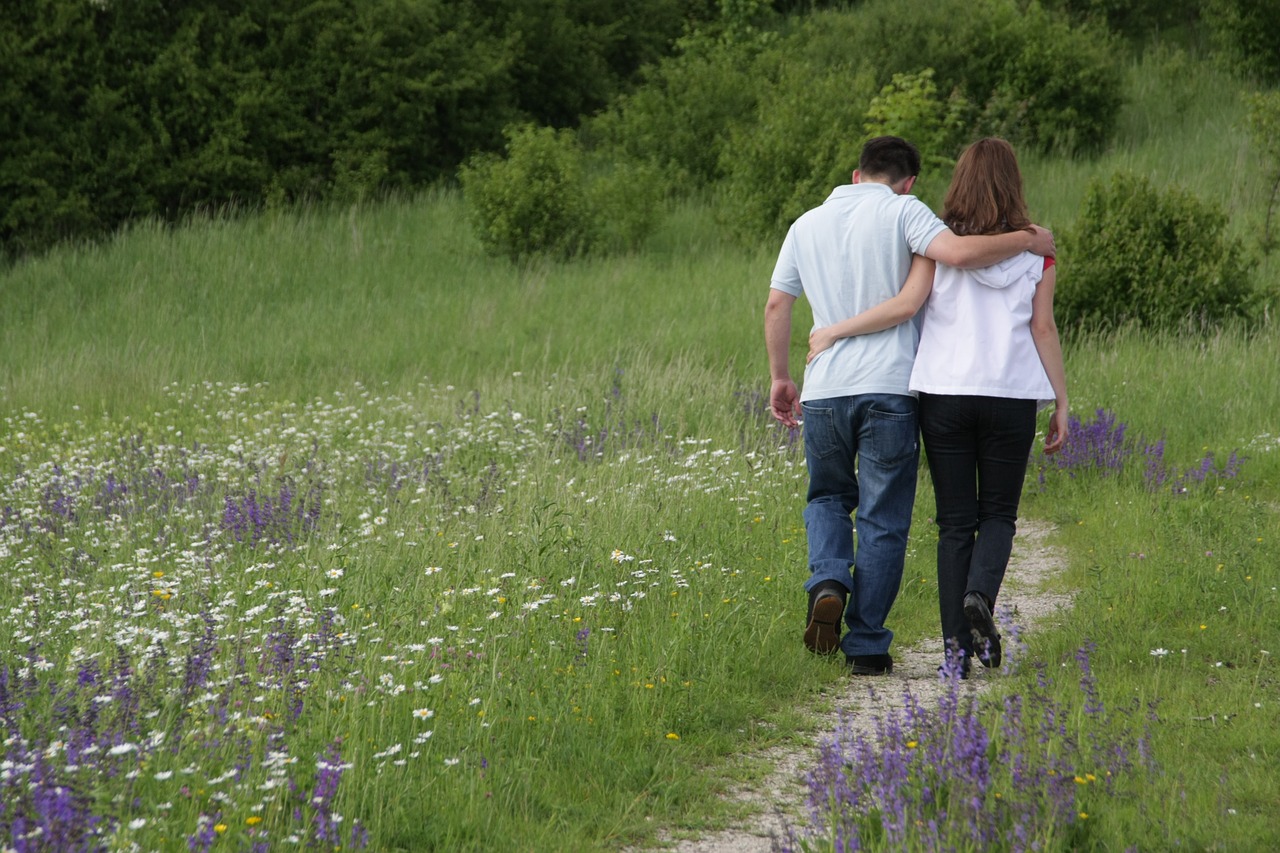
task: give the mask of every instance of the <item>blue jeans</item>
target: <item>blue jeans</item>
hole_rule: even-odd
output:
[[[846,656],[887,654],[893,635],[884,623],[900,588],[917,481],[919,454],[916,399],[910,395],[868,394],[803,402],[805,454],[809,472],[808,502],[804,513],[809,549],[810,579],[804,584],[807,591],[825,581],[837,581],[849,591],[844,621],[847,628],[840,645]]]
[[[963,597],[970,591],[981,592],[992,604],[993,610],[1010,558],[1018,508],[1036,428],[1036,401],[978,396],[920,394],[920,420],[928,465],[936,496],[936,519],[939,529],[937,556],[940,620],[944,641],[955,641],[968,657],[973,654],[971,633],[963,611]]]

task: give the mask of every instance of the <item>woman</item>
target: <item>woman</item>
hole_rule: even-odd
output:
[[[928,466],[935,490],[939,535],[937,564],[942,635],[949,648],[963,654],[960,673],[967,675],[974,654],[988,667],[1000,666],[1000,639],[992,615],[1010,555],[1020,497],[1035,431],[1038,400],[1053,399],[1054,407],[1045,438],[1046,454],[1060,450],[1068,433],[1068,404],[1061,346],[1052,310],[1056,276],[1053,259],[1024,253],[985,269],[963,270],[938,264],[927,287],[927,260],[918,258],[900,296],[846,321],[812,332],[809,358],[831,346],[835,339],[882,330],[928,297],[910,388],[920,398],[919,417]],[[1012,147],[1003,139],[987,138],[974,143],[961,154],[944,202],[943,221],[958,235],[1002,233],[1030,227],[1019,168]]]

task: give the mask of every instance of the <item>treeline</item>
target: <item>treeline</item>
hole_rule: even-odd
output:
[[[0,32],[0,253],[11,259],[71,239],[99,237],[136,218],[177,221],[194,210],[253,209],[301,200],[350,199],[462,177],[483,240],[495,251],[517,257],[632,246],[648,233],[664,200],[693,192],[713,191],[730,229],[747,240],[772,237],[829,186],[845,179],[862,138],[877,132],[901,133],[919,142],[934,166],[944,168],[966,140],[983,133],[1003,134],[1024,149],[1085,156],[1108,143],[1120,108],[1121,59],[1126,45],[1174,29],[1200,35],[1232,68],[1266,83],[1280,82],[1280,19],[1271,0],[875,0],[845,3],[796,0],[226,0],[9,0]]]
[[[504,153],[473,156],[459,175],[477,234],[490,251],[517,259],[627,250],[642,245],[668,200],[696,194],[706,197],[726,228],[748,245],[776,245],[794,219],[848,179],[864,139],[881,134],[905,135],[920,147],[935,185],[918,184],[916,192],[936,206],[955,158],[966,143],[985,134],[1008,138],[1020,151],[1085,158],[1105,148],[1115,133],[1134,38],[1147,38],[1162,25],[1193,28],[1181,38],[1196,38],[1199,3],[1060,2],[1047,7],[1018,0],[867,0],[851,9],[814,11],[775,29],[752,24],[750,3],[740,3],[715,37],[704,33],[683,41],[679,52],[642,71],[642,84],[572,131],[527,125],[509,128]],[[1217,206],[1174,187],[1158,187],[1137,176],[1120,174],[1091,186],[1079,219],[1061,233],[1070,251],[1063,265],[1059,304],[1063,321],[1096,327],[1135,323],[1162,328],[1201,328],[1264,316],[1277,294],[1256,286],[1253,259]],[[1242,12],[1252,0],[1242,0],[1210,29],[1223,61],[1241,73],[1261,74],[1260,54],[1227,51],[1226,26],[1250,19]],[[1275,149],[1268,135],[1280,122],[1280,97],[1258,97],[1251,122],[1260,151]],[[1271,180],[1280,188],[1279,157]]]
[[[6,0],[0,38],[0,250],[11,256],[45,248],[61,239],[100,235],[133,218],[153,216],[172,221],[195,209],[357,195],[371,191],[421,186],[451,175],[467,155],[500,146],[503,129],[516,121],[566,127],[602,107],[626,87],[638,69],[663,57],[682,34],[714,18],[714,0],[282,0]]]

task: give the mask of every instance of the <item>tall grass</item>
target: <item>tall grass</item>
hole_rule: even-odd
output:
[[[677,209],[645,253],[615,259],[516,267],[482,256],[457,195],[444,191],[367,206],[203,221],[170,231],[142,225],[103,247],[64,251],[5,270],[0,288],[0,556],[8,621],[0,662],[0,713],[8,759],[0,817],[12,847],[142,849],[363,845],[379,850],[611,849],[652,839],[656,826],[705,827],[736,817],[717,796],[733,773],[729,759],[797,736],[841,670],[802,651],[804,467],[794,439],[766,418],[761,313],[776,246],[746,252],[720,240],[705,207]],[[1238,475],[1181,492],[1149,488],[1140,473],[1080,476],[1049,466],[1029,476],[1025,514],[1057,522],[1078,604],[1067,623],[1036,638],[1031,653],[1043,665],[1071,664],[1084,639],[1097,643],[1092,672],[1107,703],[1156,703],[1153,754],[1162,772],[1089,812],[1091,846],[1274,847],[1277,610],[1276,569],[1280,339],[1274,325],[1207,336],[1063,334],[1076,413],[1109,410],[1183,469],[1239,449],[1248,458]],[[923,479],[903,591],[890,623],[905,644],[936,631],[931,495]],[[1047,221],[1069,220],[1074,186],[1162,136],[1130,116],[1123,147],[1095,163],[1033,164],[1027,181],[1065,206]],[[1241,162],[1225,163],[1199,134],[1187,139],[1190,161],[1223,162],[1227,184],[1245,186]],[[1079,715],[1080,696],[1069,683],[1045,701]]]

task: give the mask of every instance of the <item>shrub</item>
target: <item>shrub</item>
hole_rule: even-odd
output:
[[[1256,303],[1246,256],[1239,241],[1225,234],[1226,216],[1220,209],[1176,187],[1158,191],[1147,178],[1119,172],[1107,183],[1095,180],[1087,190],[1081,213],[1073,227],[1063,233],[1062,264],[1058,294],[1059,315],[1064,322],[1109,328],[1126,323],[1175,330],[1187,323],[1217,324],[1232,318],[1251,318]]]
[[[1023,150],[1082,152],[1100,148],[1111,135],[1119,113],[1123,75],[1114,35],[1092,24],[1071,25],[1033,4],[1027,5],[1009,0],[872,0],[849,14],[818,14],[788,42],[789,53],[807,55],[816,66],[853,57],[876,73],[879,86],[888,83],[895,73],[916,73],[929,66],[943,89],[954,90],[979,111],[969,136],[1001,135]]]
[[[734,128],[742,125],[754,118],[758,87],[754,80],[756,47],[748,44],[700,38],[685,41],[685,51],[643,71],[643,84],[584,125],[584,130],[598,150],[615,152],[614,157],[654,163],[665,175],[668,189],[679,196],[706,186],[721,178],[720,154]]]
[[[1265,180],[1271,185],[1267,205],[1261,245],[1264,252],[1269,253],[1274,247],[1275,242],[1271,228],[1273,212],[1280,189],[1280,92],[1254,93],[1249,100],[1250,106],[1248,126],[1251,139],[1258,148],[1264,164]]]
[[[911,140],[920,149],[922,156],[922,181],[928,181],[932,177],[940,195],[942,176],[948,175],[954,167],[956,157],[964,145],[973,107],[956,91],[944,102],[939,95],[933,68],[927,68],[915,74],[895,74],[890,84],[884,86],[868,107],[864,129],[867,138],[884,135],[895,135]]]
[[[506,157],[488,153],[476,156],[459,171],[473,226],[482,244],[492,253],[516,260],[538,257],[566,259],[585,252],[621,251],[637,248],[655,227],[664,194],[662,175],[654,165],[630,160],[611,161],[585,153],[573,131],[526,125],[508,128]]]
[[[214,3],[127,2],[123,0],[10,0],[0,32],[0,127],[5,128],[5,149],[0,161],[0,252],[16,255],[45,248],[62,239],[100,236],[133,219],[152,215],[171,222],[196,209],[281,203],[301,198],[359,197],[372,191],[421,186],[450,176],[474,152],[501,148],[503,127],[520,120],[564,126],[602,106],[644,65],[667,53],[687,21],[708,18],[710,10],[678,0],[527,3],[521,0],[237,0]]]
[[[821,202],[834,184],[848,182],[866,133],[889,132],[909,137],[922,149],[927,167],[918,192],[927,196],[932,183],[969,139],[992,134],[1005,137],[1024,151],[1082,152],[1099,147],[1111,134],[1119,110],[1122,75],[1112,52],[1113,38],[1094,26],[1071,27],[1033,5],[1025,9],[1011,0],[873,0],[851,11],[814,13],[758,55],[750,80],[758,92],[752,120],[734,123],[720,152],[719,169],[724,175],[724,211],[733,231],[746,240],[775,239],[806,208]]]
[[[571,132],[527,125],[510,127],[506,133],[508,142],[506,158],[493,154],[480,155],[464,166],[460,173],[464,194],[471,209],[472,221],[481,242],[493,253],[505,255],[513,260],[538,256],[566,259],[586,249],[595,238],[584,182],[582,151]]]
[[[1196,23],[1205,0],[1047,0],[1043,4],[1046,8],[1063,12],[1075,21],[1099,23],[1130,38],[1148,35],[1157,36],[1171,28]]]
[[[637,250],[657,226],[666,194],[666,176],[659,168],[650,163],[623,160],[604,164],[590,179],[586,190],[590,215],[593,221],[591,250],[606,253]]]
[[[877,89],[872,74],[845,63],[816,67],[803,60],[783,65],[777,81],[761,95],[756,120],[734,128],[721,154],[724,176],[721,211],[731,230],[747,243],[763,238],[780,240],[791,222],[806,210],[822,202],[834,185],[850,182],[864,139],[862,128],[866,111]]]
[[[1225,64],[1239,74],[1257,79],[1269,85],[1280,84],[1280,18],[1274,0],[1207,0],[1205,18],[1209,25],[1213,42]]]

